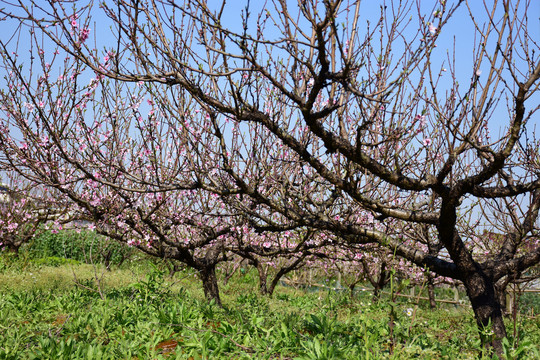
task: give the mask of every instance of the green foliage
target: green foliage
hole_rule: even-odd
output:
[[[74,230],[65,230],[55,233],[48,231],[43,233],[22,249],[28,256],[38,263],[53,265],[56,259],[62,258],[74,260],[85,263],[104,263],[107,265],[118,265],[131,256],[135,250],[130,248],[126,245],[110,240],[91,231],[84,231],[78,232]]]
[[[516,341],[509,340],[509,338],[505,338],[503,341],[503,352],[505,359],[510,360],[530,359],[533,358],[537,359],[540,358],[540,352],[537,347],[538,343],[534,344],[529,340],[525,340],[517,344]]]
[[[536,314],[536,315],[540,314],[540,294],[538,293],[524,293],[520,295],[519,300],[519,306],[522,311],[526,311],[531,314]]]
[[[32,259],[31,262],[37,265],[40,265],[55,266],[55,267],[67,264],[75,265],[80,264],[80,261],[72,259],[67,259],[62,257],[52,256],[47,256],[49,257],[45,257],[36,259]]]
[[[148,273],[145,280],[134,283],[128,286],[134,290],[132,297],[136,300],[140,302],[158,301],[163,296],[168,294],[168,289],[163,286],[164,282],[164,277],[165,271],[158,268],[154,263],[149,263],[152,268]]]
[[[416,306],[407,299],[392,301],[384,296],[377,302],[372,302],[370,293],[359,294],[352,300],[348,294],[324,291],[316,292],[279,287],[274,298],[260,296],[241,274],[222,290],[225,309],[205,301],[197,278],[188,270],[175,274],[175,280],[167,277],[165,267],[148,262],[135,269],[144,272],[132,277],[139,278],[129,285],[102,288],[104,299],[92,288],[96,285],[90,279],[83,283],[86,287],[56,287],[41,289],[11,290],[4,290],[0,296],[0,359],[190,359],[351,359],[475,359],[482,352],[477,328],[469,310],[449,308],[433,312],[426,308],[418,307],[413,318],[407,310]],[[540,341],[538,318],[520,317],[516,339],[510,337],[504,341],[505,359],[532,359],[540,357],[536,346]],[[390,343],[389,308],[394,308],[393,344]],[[68,266],[73,268],[89,266],[82,264]],[[62,271],[66,265],[59,265],[56,271]]]

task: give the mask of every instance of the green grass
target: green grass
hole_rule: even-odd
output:
[[[480,347],[478,334],[470,309],[449,307],[433,312],[423,305],[419,306],[406,299],[393,304],[396,313],[393,337],[390,336],[389,317],[391,303],[386,298],[374,303],[369,292],[360,293],[352,300],[348,293],[315,292],[279,287],[273,298],[258,296],[253,274],[239,274],[221,289],[224,309],[206,302],[199,282],[192,270],[177,272],[173,278],[166,276],[164,265],[152,266],[148,260],[135,261],[110,271],[87,264],[71,263],[48,265],[28,261],[24,266],[12,258],[0,274],[0,359],[413,359],[470,359],[478,357]],[[534,345],[540,343],[540,319],[521,316],[518,321],[519,345],[510,358],[534,359],[540,356]],[[74,282],[74,273],[78,279],[79,287]],[[414,309],[410,317],[407,309]],[[506,348],[511,351],[510,342]]]

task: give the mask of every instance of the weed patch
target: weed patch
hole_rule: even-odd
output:
[[[369,294],[352,297],[341,293],[323,292],[312,293],[297,289],[279,287],[274,298],[260,296],[250,289],[251,284],[241,279],[224,286],[224,309],[205,301],[198,281],[188,269],[170,278],[160,266],[148,266],[104,272],[101,294],[96,290],[95,268],[87,264],[35,265],[30,273],[12,269],[0,275],[0,359],[208,359],[464,359],[477,358],[481,351],[477,330],[469,309],[447,308],[434,311],[416,306],[409,300],[391,302],[394,310],[393,329],[389,327],[389,299],[383,298],[374,302]],[[518,325],[518,337],[505,340],[506,359],[532,359],[540,357],[534,345],[540,343],[540,326],[537,318],[522,316]],[[74,272],[84,287],[73,283]]]

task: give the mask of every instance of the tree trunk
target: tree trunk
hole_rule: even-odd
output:
[[[267,271],[264,266],[261,262],[255,259],[251,259],[250,263],[256,268],[258,274],[259,282],[259,291],[261,295],[267,295],[269,294],[267,286]]]
[[[481,339],[484,346],[492,347],[496,354],[502,356],[502,339],[507,336],[503,318],[503,314],[499,300],[495,288],[495,283],[479,270],[467,276],[464,280],[464,284],[476,318],[479,329]]]
[[[259,271],[259,290],[261,295],[271,295],[267,286],[267,281],[266,274],[263,272],[265,271]]]
[[[390,279],[390,274],[386,269],[386,262],[383,261],[381,265],[380,271],[378,279],[374,285],[374,299],[378,300],[380,298],[380,294]]]
[[[504,277],[495,283],[495,289],[497,297],[503,313],[506,317],[512,313],[512,301],[507,302],[508,296],[508,292],[507,292],[509,281],[509,277]]]
[[[380,295],[382,291],[387,283],[389,278],[389,275],[384,268],[385,266],[384,264],[381,268],[381,273],[380,271],[379,278],[375,281],[370,281],[373,287],[374,287],[373,292],[373,301],[375,302],[379,300],[380,299]]]
[[[349,293],[351,299],[355,298],[354,297],[354,291],[357,283],[355,282],[354,282],[348,286],[350,291],[350,295]]]
[[[242,260],[234,264],[232,270],[231,270],[225,274],[225,276],[223,280],[223,285],[227,285],[227,284],[232,277],[241,266],[244,261],[245,260]]]
[[[428,271],[427,273],[427,280],[428,284],[427,285],[428,291],[428,295],[430,307],[431,309],[435,309],[436,307],[435,293],[434,290],[433,277]]]
[[[386,271],[386,261],[381,262],[379,274],[378,279],[376,274],[372,275],[369,273],[370,265],[362,258],[362,264],[364,271],[366,277],[373,287],[373,296],[372,301],[375,302],[380,299],[380,293],[384,287],[388,282],[390,278],[390,273]]]
[[[278,274],[275,275],[271,282],[269,287],[268,288],[268,295],[271,296],[272,296],[279,281],[284,274],[281,274],[279,271]]]
[[[292,271],[299,269],[302,265],[305,258],[305,255],[299,257],[294,261],[286,266],[281,267],[274,276],[271,281],[269,287],[267,287],[267,295],[272,296],[275,289],[281,278]],[[266,274],[268,277],[268,270]]]
[[[438,231],[440,240],[445,246],[456,267],[457,272],[464,285],[473,309],[479,330],[480,336],[483,346],[489,350],[494,350],[499,357],[503,357],[502,340],[506,337],[506,333],[501,306],[498,300],[493,279],[487,274],[474,259],[471,253],[467,248],[456,230],[456,224],[457,214],[456,210],[458,203],[455,198],[443,199],[440,210],[440,221],[438,225]]]
[[[279,281],[283,276],[293,270],[291,269],[293,268],[281,268],[276,274],[272,280],[269,287],[268,288],[268,295],[272,296],[275,289]]]
[[[214,300],[214,301],[219,307],[223,307],[220,298],[219,291],[218,282],[215,269],[215,264],[200,268],[199,271],[199,275],[201,280],[203,284],[203,288],[205,296],[208,301]]]
[[[174,274],[180,270],[179,263],[171,259],[165,262],[169,271],[169,277],[172,278],[173,278]]]
[[[380,298],[380,290],[382,290],[377,287],[379,286],[375,286],[373,290],[373,294],[372,299],[373,302],[377,302]]]
[[[13,244],[15,243],[11,243],[7,242],[9,243],[5,244],[6,247],[8,252],[11,254],[13,254],[13,256],[18,257],[19,253],[19,249],[21,245]]]

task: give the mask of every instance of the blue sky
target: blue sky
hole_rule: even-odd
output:
[[[462,4],[453,17],[443,30],[437,42],[438,46],[433,52],[433,62],[440,62],[440,67],[449,68],[448,55],[455,51],[456,66],[455,71],[460,83],[467,87],[476,70],[477,65],[473,57],[474,43],[480,40],[474,37],[475,29],[469,18],[467,4]],[[96,41],[99,49],[105,45],[110,47],[115,45],[109,41],[115,39],[111,30],[111,22],[106,17],[96,4],[90,26],[91,30],[89,42]],[[245,9],[246,1],[228,1],[223,18],[225,22],[225,26],[235,31],[241,31],[242,25],[241,14]],[[528,11],[529,21],[529,30],[533,39],[540,39],[540,1],[532,0]],[[360,8],[361,18],[360,22],[361,26],[368,20],[374,23],[379,19],[381,1],[363,1]],[[499,134],[508,122],[507,111],[502,111],[495,114],[490,121],[490,129],[493,135]],[[469,1],[469,6],[479,23],[484,23],[487,19],[483,1]],[[24,40],[25,34],[23,30],[18,48],[19,60],[28,64],[29,60],[29,42]],[[266,6],[273,11],[273,5],[267,1],[255,1],[251,0],[251,18],[256,19],[258,14]],[[2,32],[2,40],[7,41],[17,23],[12,21],[0,21],[0,28]],[[422,1],[421,6],[421,12],[428,16],[435,10],[439,9],[438,1]],[[412,8],[411,12],[412,18],[409,28],[410,34],[414,33],[418,28],[418,21],[415,17],[415,2],[411,2]],[[440,82],[442,90],[450,84],[450,74]],[[276,37],[280,35],[277,29],[268,28],[268,37]],[[294,13],[298,8],[297,1],[289,1],[290,12]],[[528,102],[532,105],[540,103],[540,95],[536,95]],[[527,130],[532,131],[538,122],[538,116],[536,115]],[[208,2],[210,7],[221,7],[221,1],[212,0]],[[489,70],[488,65],[485,61],[479,68],[486,75]],[[399,1],[385,1],[389,11]],[[353,5],[353,1],[344,1],[344,7],[348,4]],[[84,4],[86,1],[78,1],[77,5]],[[499,14],[502,10],[502,5],[499,5]],[[500,106],[504,107],[505,103],[501,102]],[[399,48],[393,50],[399,53]],[[494,47],[493,43],[487,46]],[[479,82],[482,83],[482,75]]]

